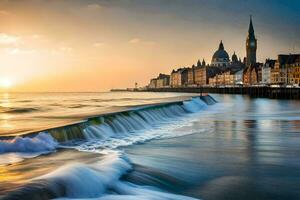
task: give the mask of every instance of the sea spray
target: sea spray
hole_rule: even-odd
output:
[[[19,136],[12,139],[4,140],[0,140],[0,153],[17,152],[29,153],[44,152],[54,151],[58,145],[57,141],[50,135],[44,132],[42,132],[32,137],[21,137]]]

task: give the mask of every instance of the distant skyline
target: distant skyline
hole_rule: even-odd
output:
[[[220,40],[224,43],[225,48],[231,57],[234,51],[242,60],[246,53],[245,44],[249,23],[249,16],[252,15],[255,32],[258,41],[257,60],[262,63],[267,58],[273,58],[282,53],[300,53],[300,1],[295,0],[129,0],[3,0],[0,3],[0,91],[23,92],[61,92],[106,91],[112,88],[134,87],[135,82],[142,86],[147,84],[150,78],[157,76],[159,72],[170,73],[172,69],[184,66],[190,66],[203,58],[210,64],[212,55],[218,47]]]

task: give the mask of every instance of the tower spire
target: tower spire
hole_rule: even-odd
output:
[[[248,31],[249,37],[255,37],[254,32],[253,24],[252,19],[252,15],[250,15],[250,22]]]

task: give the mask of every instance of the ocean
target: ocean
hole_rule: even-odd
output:
[[[99,200],[132,199],[164,199],[185,200],[200,199],[207,200],[300,199],[300,102],[295,100],[282,100],[255,98],[239,95],[224,95],[216,94],[201,99],[197,94],[168,93],[108,92],[108,93],[27,93],[3,94],[0,105],[0,199],[95,199]]]

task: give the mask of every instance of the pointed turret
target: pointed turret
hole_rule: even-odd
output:
[[[224,46],[222,41],[221,39],[219,46],[219,50],[224,50]]]
[[[204,57],[202,61],[202,66],[206,66],[206,61],[205,63]]]
[[[197,62],[197,67],[200,67],[201,65],[201,63],[199,59]]]
[[[234,63],[238,62],[238,58],[234,50],[234,54],[232,56],[232,63]]]

